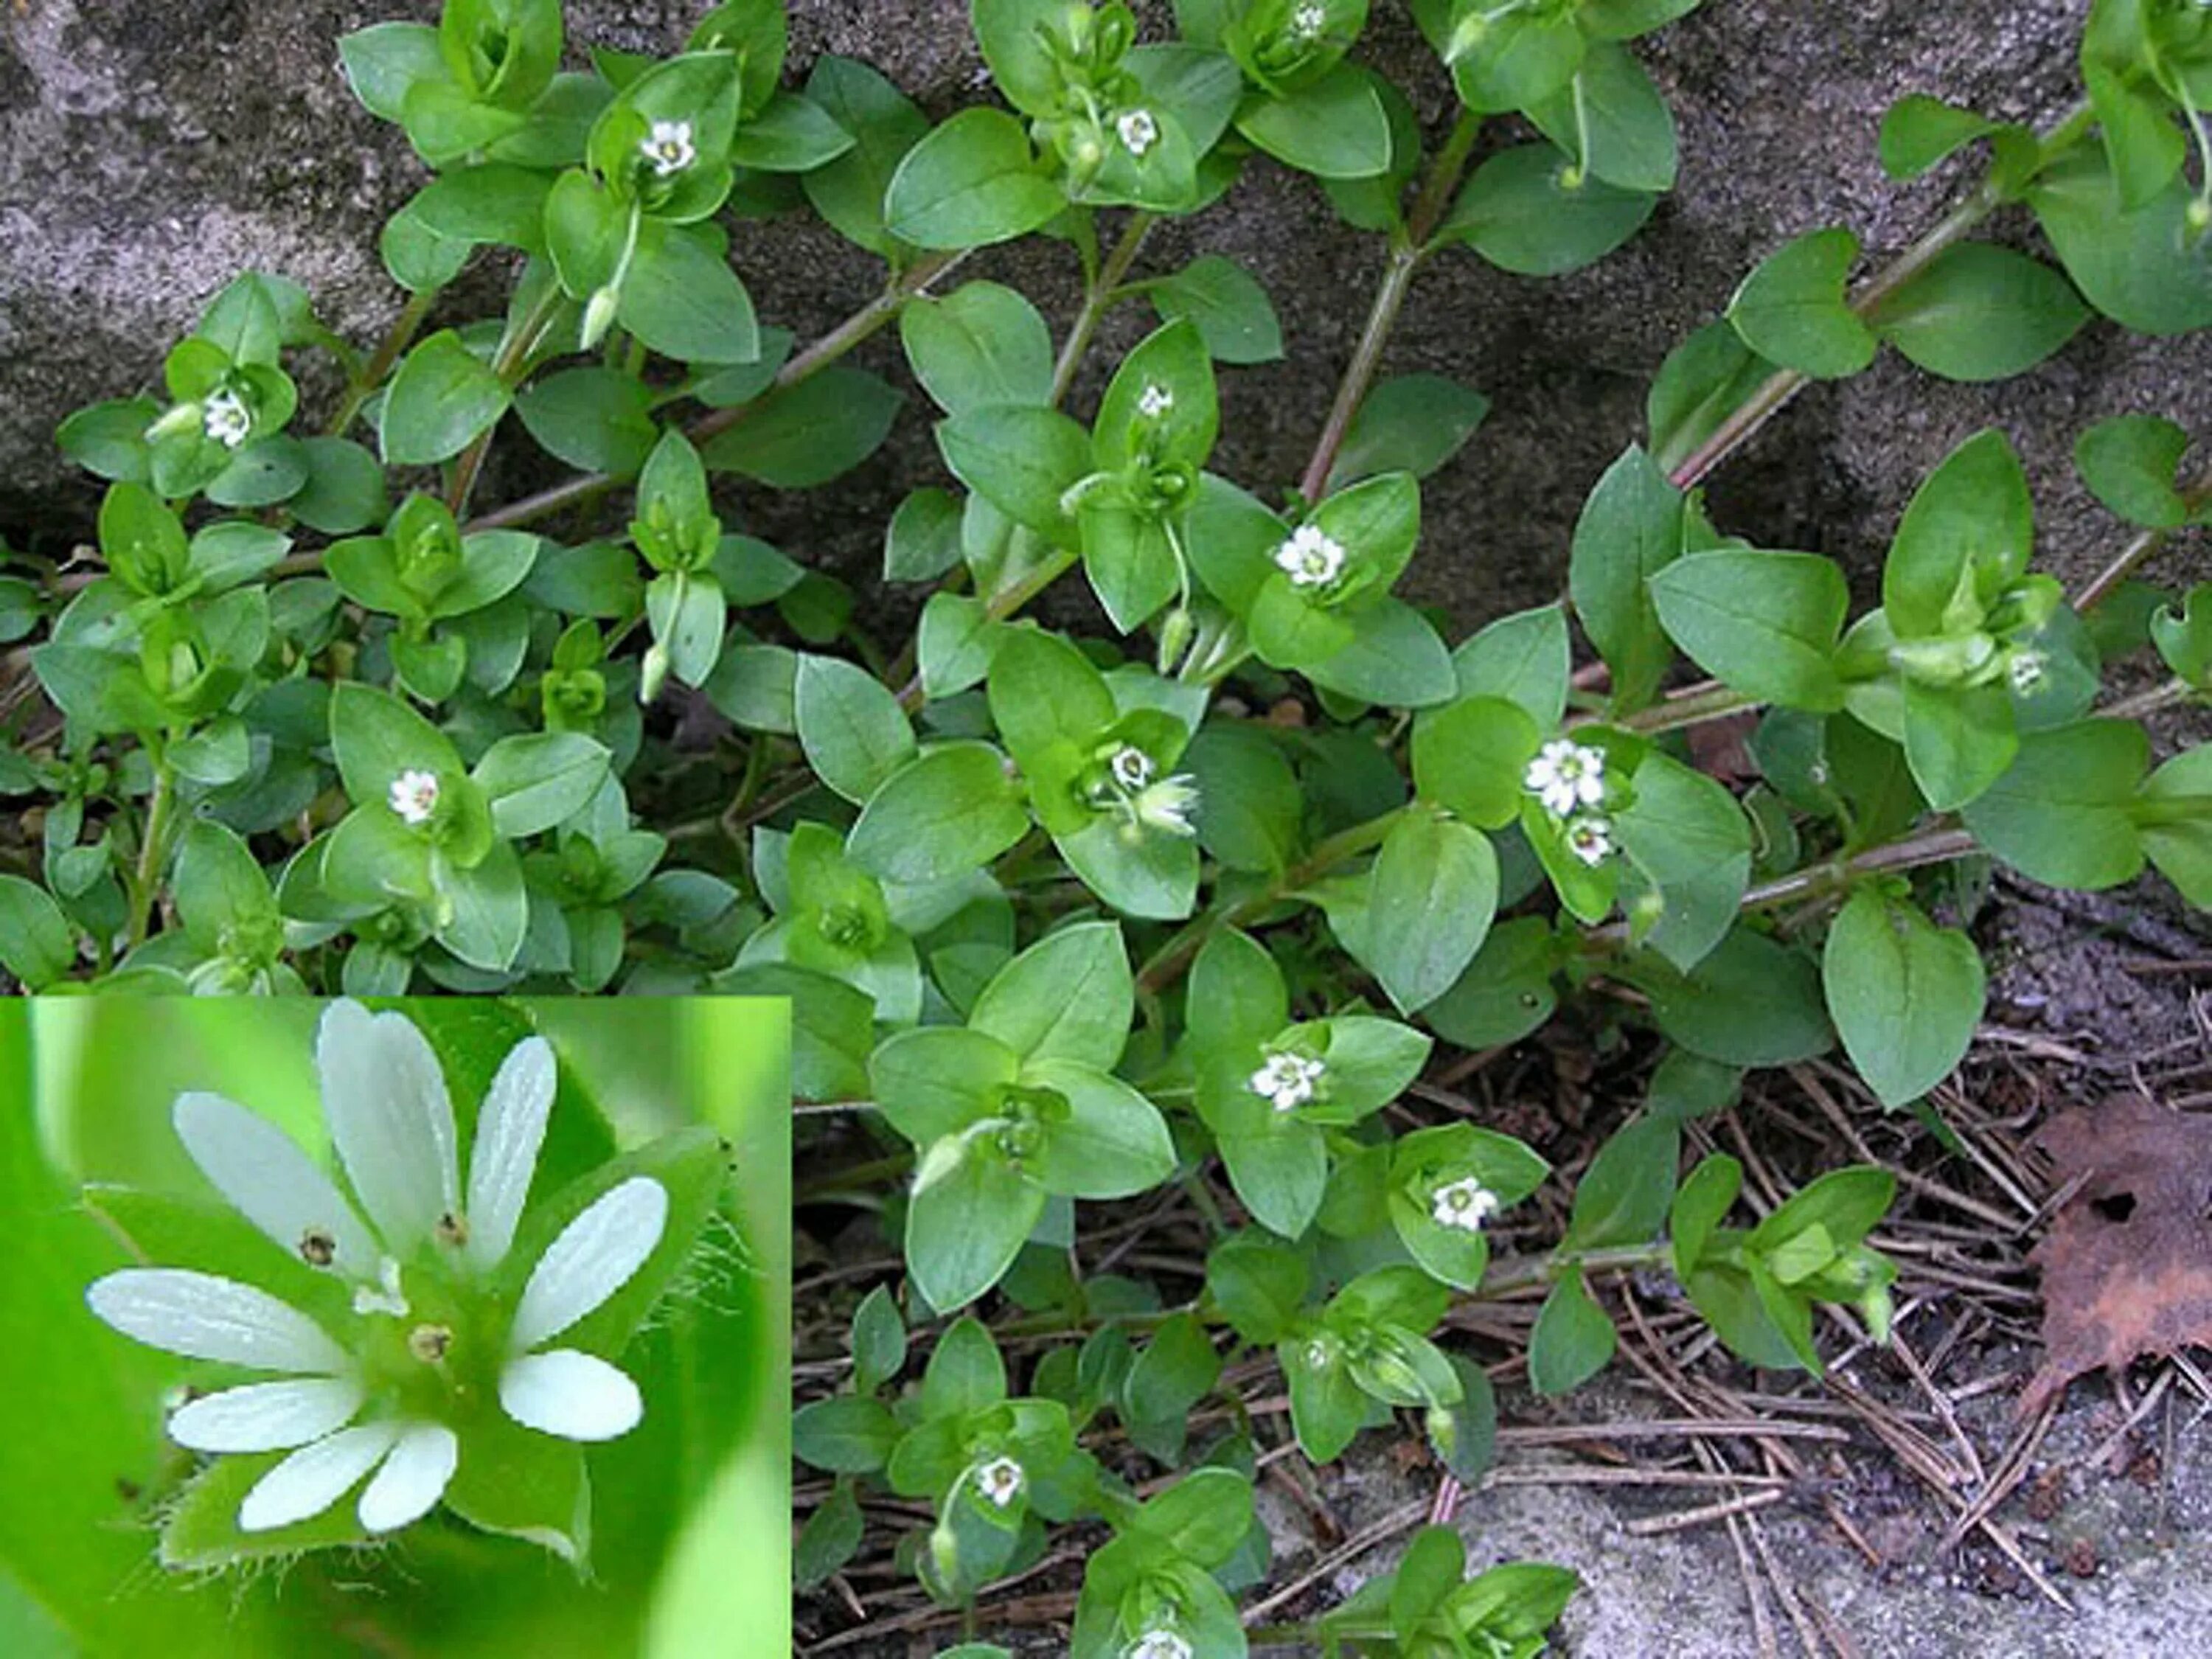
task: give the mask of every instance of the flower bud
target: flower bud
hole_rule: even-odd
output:
[[[614,321],[619,303],[619,291],[611,286],[602,286],[592,294],[585,309],[579,349],[588,351],[595,349],[605,337]]]

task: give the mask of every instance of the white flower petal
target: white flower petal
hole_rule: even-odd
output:
[[[327,1264],[349,1279],[372,1278],[380,1253],[375,1241],[348,1201],[300,1146],[272,1122],[220,1095],[190,1091],[179,1097],[172,1115],[176,1132],[196,1164],[231,1204],[287,1252],[319,1265],[306,1241],[318,1237],[330,1248]]]
[[[507,1252],[532,1182],[556,1087],[556,1057],[545,1039],[532,1036],[518,1044],[505,1058],[490,1087],[477,1121],[470,1165],[466,1218],[470,1231],[464,1255],[470,1266],[483,1273],[496,1267]]]
[[[238,1514],[238,1527],[247,1532],[270,1530],[311,1517],[329,1508],[383,1457],[398,1437],[399,1425],[381,1421],[346,1429],[292,1453],[264,1474],[246,1494]]]
[[[563,1229],[533,1268],[519,1304],[509,1340],[510,1352],[520,1353],[565,1330],[601,1305],[630,1279],[659,1243],[666,1220],[668,1196],[659,1181],[637,1176],[604,1194]]]
[[[428,1237],[441,1217],[459,1209],[456,1136],[450,1100],[434,1054],[418,1030],[400,1013],[371,1014],[358,1002],[343,1000],[331,1005],[319,1030],[317,1060],[325,1111],[348,1175],[388,1247],[404,1257]]]
[[[642,1417],[642,1401],[636,1386],[626,1374],[605,1360],[576,1351],[562,1349],[514,1358],[502,1370],[499,1387],[501,1403],[510,1417],[525,1426],[553,1436],[586,1443],[609,1440],[629,1432]]]
[[[263,1291],[228,1279],[184,1269],[125,1269],[96,1280],[86,1292],[91,1311],[116,1329],[143,1343],[179,1354],[271,1370],[337,1375],[350,1367],[346,1352],[308,1316]]]
[[[434,1506],[449,1483],[458,1465],[459,1443],[452,1430],[435,1423],[408,1424],[358,1502],[357,1516],[363,1528],[374,1534],[399,1528],[421,1517]]]
[[[176,1443],[200,1452],[257,1452],[297,1448],[319,1439],[346,1425],[359,1409],[365,1394],[362,1384],[351,1377],[324,1377],[249,1385],[225,1390],[187,1403],[169,1417],[168,1432]]]

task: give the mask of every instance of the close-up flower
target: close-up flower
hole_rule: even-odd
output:
[[[1191,775],[1178,774],[1154,781],[1140,791],[1131,803],[1136,824],[1179,837],[1191,837],[1197,833],[1193,817],[1199,803],[1199,790]]]
[[[1189,1643],[1180,1634],[1164,1628],[1157,1628],[1147,1632],[1124,1650],[1124,1659],[1192,1659],[1194,1650]]]
[[[1008,1507],[1020,1493],[1025,1483],[1025,1474],[1020,1464],[1011,1457],[999,1456],[976,1468],[974,1478],[977,1490],[993,1506],[1001,1509]]]
[[[1273,557],[1276,566],[1288,574],[1293,585],[1301,587],[1322,587],[1334,581],[1342,570],[1347,556],[1345,548],[1316,525],[1301,526],[1277,548]]]
[[[1498,1196],[1484,1187],[1479,1178],[1468,1176],[1438,1186],[1431,1194],[1431,1218],[1441,1226],[1471,1231],[1479,1231],[1486,1220],[1498,1209]]]
[[[691,123],[683,120],[654,120],[647,137],[641,142],[640,149],[658,178],[666,179],[692,166],[696,155]]]
[[[1524,787],[1556,817],[1565,817],[1583,805],[1595,805],[1605,798],[1605,752],[1562,738],[1549,741],[1528,764],[1523,777]]]
[[[1156,384],[1147,384],[1138,399],[1139,414],[1148,419],[1157,420],[1171,410],[1175,401],[1172,392],[1167,387]]]
[[[1585,865],[1595,867],[1610,855],[1613,849],[1612,821],[1603,816],[1594,814],[1579,814],[1568,822],[1565,833],[1566,845],[1571,854]]]
[[[248,1534],[286,1526],[324,1512],[368,1476],[355,1510],[365,1532],[386,1533],[417,1520],[438,1503],[466,1451],[459,1430],[487,1393],[524,1427],[574,1441],[608,1440],[635,1427],[644,1410],[635,1382],[604,1358],[548,1344],[607,1302],[659,1247],[668,1218],[668,1192],[642,1175],[613,1186],[571,1219],[539,1255],[511,1309],[503,1272],[528,1198],[556,1091],[555,1056],[543,1037],[527,1037],[507,1053],[483,1100],[463,1187],[452,1104],[435,1053],[408,1018],[340,1000],[323,1016],[314,1054],[322,1106],[352,1200],[281,1128],[220,1094],[187,1091],[176,1100],[172,1123],[187,1153],[215,1188],[282,1252],[351,1286],[351,1318],[325,1322],[249,1283],[179,1267],[131,1267],[101,1277],[86,1293],[92,1311],[125,1336],[183,1356],[279,1376],[196,1397],[171,1414],[167,1431],[179,1445],[206,1454],[289,1451],[246,1492],[236,1522]]]
[[[1248,1080],[1251,1091],[1265,1097],[1277,1112],[1289,1111],[1312,1100],[1327,1067],[1322,1060],[1291,1052],[1279,1051],[1268,1054],[1261,1067]]]
[[[225,388],[209,397],[202,406],[203,428],[206,436],[232,449],[239,447],[251,433],[252,418],[243,400],[234,392]]]
[[[393,779],[387,793],[387,802],[392,811],[410,825],[419,825],[428,822],[434,813],[441,794],[441,782],[436,774],[422,769],[408,769]]]
[[[1139,108],[1128,111],[1120,115],[1116,121],[1116,131],[1122,144],[1132,155],[1142,159],[1158,140],[1159,130],[1157,120],[1148,110]]]

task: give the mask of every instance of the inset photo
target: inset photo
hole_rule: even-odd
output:
[[[104,998],[0,1002],[0,1222],[10,1245],[0,1288],[0,1650],[16,1659],[367,1655],[424,1659],[700,1655],[789,1650],[789,1023],[786,1004],[759,999],[333,1001]]]

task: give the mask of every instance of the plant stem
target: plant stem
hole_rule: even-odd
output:
[[[789,360],[774,379],[773,390],[784,390],[809,379],[842,357],[893,319],[906,300],[922,291],[967,257],[966,251],[930,255],[900,274],[885,289],[842,323]],[[601,472],[579,475],[472,520],[463,528],[470,532],[529,523],[609,491],[625,481],[616,475]],[[699,445],[744,420],[764,399],[710,412],[687,428],[686,435]]]
[[[1850,858],[1809,867],[1747,890],[1740,903],[1743,909],[1770,908],[1806,897],[1839,893],[1857,876],[1890,870],[1902,870],[1948,861],[1976,852],[1978,844],[1971,833],[1945,820],[1913,836],[1873,848]]]
[[[550,281],[514,334],[502,343],[491,365],[494,374],[511,390],[525,376],[532,356],[565,297],[557,283]],[[458,459],[447,488],[447,505],[457,516],[463,513],[480,473],[499,423],[495,421],[471,441]]]
[[[1505,1296],[1534,1286],[1553,1283],[1570,1272],[1616,1271],[1667,1265],[1672,1259],[1671,1243],[1662,1241],[1650,1243],[1572,1251],[1556,1250],[1544,1255],[1492,1262],[1484,1273],[1477,1296],[1481,1300]]]
[[[1764,706],[1761,701],[1714,681],[1673,693],[1656,704],[1623,718],[1617,723],[1626,728],[1650,734],[1673,731],[1721,719]]]
[[[1862,286],[1850,300],[1850,309],[1863,319],[1931,264],[1938,256],[1979,225],[2007,201],[1993,171],[1968,197]],[[1764,382],[1669,474],[1672,483],[1685,490],[1700,481],[1759,430],[1806,386],[1808,377],[1795,370],[1781,369]],[[2042,156],[2046,164],[2086,134],[2093,117],[2087,105],[2078,105],[2041,140]]]
[[[2125,698],[2109,706],[2093,711],[2096,718],[2117,720],[2139,720],[2145,715],[2188,701],[2197,695],[2196,689],[2185,681],[2175,677],[2164,684]]]
[[[1349,860],[1377,847],[1411,808],[1403,805],[1341,830],[1316,845],[1309,855],[1263,890],[1194,920],[1172,937],[1143,963],[1136,981],[1140,994],[1155,994],[1178,976],[1212,934],[1264,910]]]
[[[1157,215],[1139,210],[1133,212],[1087,291],[1055,362],[1049,405],[1056,408],[1066,398],[1103,318],[1120,297],[1118,291],[1157,221]]]
[[[2140,566],[2161,547],[2175,532],[2170,528],[2148,528],[2141,530],[2104,568],[2076,593],[2070,603],[2077,612],[2087,613],[2100,605]],[[2212,501],[2212,471],[2207,471],[2179,492],[2189,518],[2193,520],[2197,512]]]
[[[325,435],[338,436],[344,434],[367,399],[382,382],[424,321],[441,290],[428,289],[412,294],[367,364],[350,379],[337,410],[325,429]]]
[[[155,775],[151,798],[130,896],[128,940],[131,949],[143,943],[149,932],[155,893],[166,855],[174,805],[174,773],[163,756],[155,757]]]
[[[1387,343],[1405,302],[1413,276],[1429,251],[1426,246],[1448,207],[1485,118],[1464,109],[1435,157],[1403,228],[1393,235],[1389,256],[1364,329],[1300,484],[1300,493],[1308,502],[1318,501],[1358,410],[1379,369]]]

